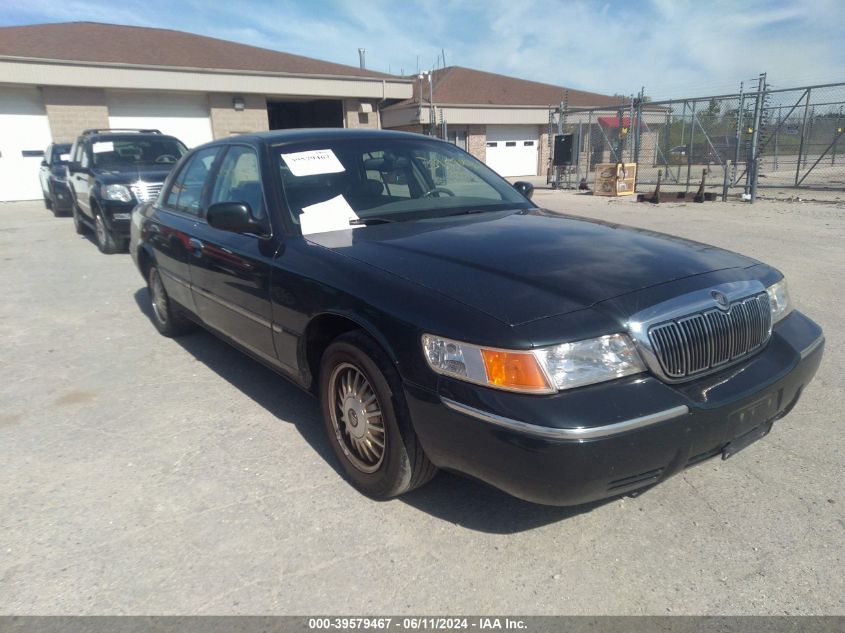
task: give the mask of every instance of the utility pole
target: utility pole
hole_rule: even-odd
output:
[[[435,114],[433,98],[433,70],[430,70],[428,74],[429,88],[429,114],[430,130],[429,134],[434,137],[435,121]]]
[[[418,73],[417,77],[418,79],[418,110],[417,119],[422,127],[422,111],[423,77],[423,73]]]

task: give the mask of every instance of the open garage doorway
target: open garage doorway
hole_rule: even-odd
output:
[[[269,129],[313,128],[328,127],[344,127],[343,110],[343,100],[280,101],[273,101],[269,100],[267,105],[269,124]]]

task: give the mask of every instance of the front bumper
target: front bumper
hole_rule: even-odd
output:
[[[131,202],[125,202],[106,200],[101,200],[100,205],[103,210],[103,215],[106,226],[115,236],[122,238],[129,238],[130,234],[130,230],[131,214],[137,203],[133,201]]]
[[[672,386],[646,374],[547,396],[521,395],[494,390],[442,377],[437,392],[406,384],[406,397],[415,429],[430,459],[439,467],[468,474],[525,500],[552,505],[575,505],[630,492],[658,482],[706,458],[733,451],[725,447],[736,440],[766,431],[773,421],[787,414],[796,404],[804,388],[813,378],[823,355],[824,339],[820,327],[803,315],[795,311],[776,325],[771,339],[764,350],[741,363],[701,379]]]

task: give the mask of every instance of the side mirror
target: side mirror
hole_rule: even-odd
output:
[[[534,192],[534,186],[530,182],[522,181],[518,181],[513,183],[513,187],[520,193],[525,197],[530,200]]]
[[[47,167],[49,166],[47,161],[46,160],[42,160],[40,164],[43,167]]]
[[[79,163],[74,161],[68,161],[66,165],[68,171],[78,171],[82,168],[81,167]]]
[[[206,219],[209,225],[219,230],[237,233],[250,233],[261,234],[265,232],[265,227],[260,223],[254,220],[251,213],[250,205],[242,202],[219,202],[211,205],[207,210]]]

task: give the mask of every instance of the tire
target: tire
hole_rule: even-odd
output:
[[[72,210],[71,210],[75,232],[80,235],[84,235],[88,229],[81,218],[81,212],[78,207],[75,201],[72,204]]]
[[[184,314],[182,309],[174,302],[168,296],[157,267],[153,265],[148,269],[147,281],[152,310],[152,321],[159,333],[164,336],[172,338],[188,333],[197,327]]]
[[[103,254],[113,254],[120,251],[123,243],[123,239],[116,238],[106,225],[101,212],[96,206],[94,209],[95,231],[95,236],[98,248]]]
[[[56,215],[56,212],[52,201],[49,196],[45,193],[43,193],[44,204],[46,209],[48,210],[52,210],[54,215]]]
[[[401,379],[384,351],[371,337],[359,330],[341,335],[330,344],[322,356],[319,383],[322,417],[331,446],[348,479],[360,491],[373,499],[388,499],[405,493],[424,484],[436,474],[436,468],[427,458],[413,428],[401,385]]]

